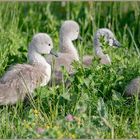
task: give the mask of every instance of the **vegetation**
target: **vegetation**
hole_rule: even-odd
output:
[[[74,64],[76,72],[73,78],[68,76],[64,69],[64,78],[61,85],[46,86],[38,89],[34,92],[35,97],[34,100],[29,103],[18,103],[12,106],[0,106],[0,138],[140,138],[140,102],[137,97],[129,98],[124,96],[124,88],[129,81],[140,74],[140,38],[140,2],[8,2],[1,2],[0,11],[0,76],[2,76],[9,66],[14,64],[27,62],[27,46],[33,35],[38,32],[47,32],[53,39],[55,49],[58,50],[59,42],[59,30],[63,20],[72,19],[78,22],[81,30],[80,32],[83,39],[82,43],[78,40],[74,42],[79,52],[81,57],[86,54],[93,54],[93,35],[98,28],[106,27],[111,29],[116,35],[117,39],[121,42],[122,46],[120,49],[104,47],[104,50],[108,53],[112,60],[112,65],[103,65],[99,64],[99,60],[95,58],[92,65],[88,68],[84,68],[81,64]],[[65,79],[70,79],[71,83],[70,86],[65,86]]]

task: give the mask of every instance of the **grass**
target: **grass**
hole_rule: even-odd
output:
[[[108,53],[112,60],[112,65],[106,66],[99,64],[99,60],[95,59],[89,68],[85,68],[79,64],[75,64],[76,75],[70,79],[64,71],[64,78],[61,85],[48,86],[38,89],[34,92],[35,96],[32,102],[27,104],[19,103],[13,106],[0,106],[0,138],[110,138],[140,138],[140,102],[137,97],[129,98],[124,96],[124,88],[129,81],[140,74],[140,64],[139,60],[140,42],[139,38],[140,34],[140,2],[68,2],[64,3],[60,2],[1,2],[0,11],[0,76],[2,76],[9,66],[14,64],[27,62],[27,46],[33,35],[38,32],[47,32],[53,39],[55,48],[57,51],[59,42],[58,35],[61,24],[64,20],[72,19],[78,22],[81,30],[80,33],[83,38],[83,42],[77,41],[74,42],[79,52],[81,57],[86,54],[92,54],[92,41],[94,33],[98,28],[105,27],[109,28],[115,33],[117,38],[122,44],[122,48],[105,48],[105,51]],[[70,87],[66,87],[64,83],[67,78],[69,78],[71,82]]]

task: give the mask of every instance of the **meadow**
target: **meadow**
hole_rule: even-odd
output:
[[[52,37],[55,51],[59,50],[59,30],[63,21],[70,19],[77,21],[80,26],[80,33],[83,39],[83,41],[76,40],[74,43],[81,57],[87,54],[93,54],[93,36],[96,30],[103,27],[110,28],[115,34],[117,39],[121,42],[122,46],[121,48],[112,48],[104,47],[104,50],[108,53],[112,60],[112,65],[103,65],[99,64],[99,60],[95,59],[90,67],[84,68],[82,64],[75,63],[74,65],[76,73],[73,77],[69,77],[66,71],[62,67],[63,75],[63,79],[61,85],[55,85],[55,83],[50,86],[48,85],[42,88],[37,89],[34,93],[34,99],[27,103],[18,103],[12,106],[0,106],[0,138],[73,138],[106,138],[110,139],[117,138],[140,138],[140,100],[136,97],[126,97],[124,94],[125,87],[130,80],[140,75],[140,2],[0,2],[0,76],[2,76],[10,65],[13,65],[17,63],[27,63],[27,52],[28,44],[34,34],[38,32],[46,32]],[[70,86],[66,86],[65,83],[68,78],[71,82]]]

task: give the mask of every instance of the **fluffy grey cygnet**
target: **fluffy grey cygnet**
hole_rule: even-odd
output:
[[[120,47],[120,43],[119,42],[116,38],[114,34],[113,35],[112,31],[106,28],[100,28],[102,29],[98,29],[93,39],[93,45],[95,52],[96,55],[99,59],[100,57],[100,63],[103,64],[110,64],[111,62],[111,60],[109,56],[107,55],[109,54],[104,54],[102,50],[102,43],[100,42],[100,38],[103,37],[104,37],[105,42],[109,44],[108,45],[112,47],[112,46],[119,47]],[[92,64],[93,56],[87,55],[83,57],[83,64],[86,66],[88,66]]]
[[[4,75],[1,79],[0,82],[0,105],[14,104],[18,101],[20,100],[22,101],[28,94],[31,95],[32,95],[32,93],[36,88],[40,86],[44,86],[49,82],[51,75],[51,68],[50,64],[47,63],[43,55],[44,54],[50,54],[51,50],[53,47],[52,38],[51,40],[50,36],[44,33],[39,33],[35,35],[34,36],[29,46],[28,51],[29,64],[18,64],[14,66],[11,67]]]
[[[125,95],[128,96],[132,96],[138,94],[139,98],[140,96],[140,76],[130,81],[130,83],[126,86],[125,91]]]
[[[79,61],[79,56],[78,52],[75,47],[73,43],[73,41],[79,38],[79,27],[78,23],[72,20],[66,20],[62,25],[60,31],[60,46],[59,44],[60,52],[56,54],[59,56],[55,58],[51,56],[48,56],[46,60],[48,61],[48,63],[52,65],[54,73],[54,77],[56,82],[57,83],[61,82],[62,78],[61,66],[64,66],[68,73],[71,74],[74,72],[73,69],[72,62],[77,61]]]

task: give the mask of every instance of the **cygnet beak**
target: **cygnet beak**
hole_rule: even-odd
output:
[[[54,53],[51,49],[50,54],[56,56],[54,57],[58,57],[58,55],[55,51]]]
[[[80,35],[79,33],[78,38],[81,42],[83,39]]]
[[[121,47],[122,46],[120,42],[115,39],[113,39],[113,46],[117,47]]]

